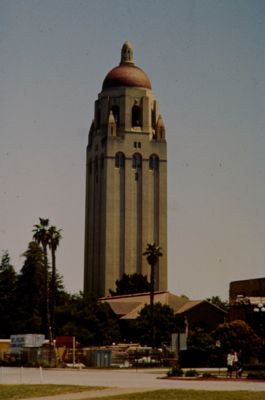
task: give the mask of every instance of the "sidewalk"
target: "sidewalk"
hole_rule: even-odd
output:
[[[106,396],[111,397],[112,395],[139,392],[153,391],[163,389],[211,390],[224,391],[244,390],[255,391],[265,391],[265,382],[255,381],[250,381],[247,379],[186,379],[163,379],[166,375],[166,370],[140,369],[135,370],[131,369],[104,370],[94,369],[74,370],[60,369],[51,369],[43,370],[31,368],[24,369],[16,368],[2,367],[0,373],[0,383],[5,384],[69,384],[86,386],[103,387],[108,389],[95,389],[89,391],[52,396],[39,397],[37,391],[34,400],[79,400],[89,398]]]

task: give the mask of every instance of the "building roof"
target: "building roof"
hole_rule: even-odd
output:
[[[133,319],[137,318],[141,310],[146,304],[150,304],[150,292],[144,293],[127,295],[108,297],[104,297],[99,299],[100,302],[107,302],[115,313],[115,314],[119,315],[121,319]],[[167,291],[163,291],[159,292],[154,292],[154,302],[159,303],[170,306],[174,311],[177,314],[184,312],[185,311],[181,311],[186,305],[186,309],[193,307],[202,301],[191,301],[185,297],[175,295]]]
[[[180,314],[184,313],[194,307],[202,303],[204,301],[202,300],[189,300],[178,309],[177,313]]]
[[[131,45],[129,42],[125,42],[122,48],[121,55],[121,60],[120,65],[114,68],[108,73],[103,82],[102,91],[109,88],[120,87],[140,87],[148,89],[151,89],[151,83],[146,73],[140,68],[134,64],[133,57],[133,50]]]
[[[150,304],[150,292],[144,293],[104,297],[99,299],[100,302],[107,302],[118,317],[123,320],[129,320],[136,319],[145,305]],[[178,296],[167,291],[159,291],[154,293],[154,303],[160,303],[163,305],[167,305],[173,309],[175,314],[186,316],[192,310],[199,306],[204,306],[204,309],[207,314],[207,318],[209,318],[209,311],[214,312],[216,315],[227,314],[226,312],[213,304],[205,300],[190,300],[184,296]]]
[[[127,314],[122,316],[120,319],[129,320],[136,319],[139,315],[141,311],[144,307],[145,305],[144,303],[140,303]],[[112,308],[112,305],[111,306]]]
[[[134,309],[138,308],[138,306],[142,305],[142,302],[129,302],[123,301],[125,302],[118,301],[116,302],[114,301],[110,303],[108,302],[116,315],[122,316],[130,314]]]
[[[103,82],[102,90],[115,87],[140,87],[144,88],[151,89],[151,83],[146,73],[140,68],[134,65],[129,64],[125,63],[114,68],[108,73]]]

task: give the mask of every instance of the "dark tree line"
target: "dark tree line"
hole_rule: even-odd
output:
[[[0,268],[0,338],[8,338],[11,334],[34,333],[45,333],[48,339],[49,335],[47,324],[46,277],[47,272],[44,260],[43,249],[35,240],[28,244],[28,248],[23,254],[24,262],[20,272],[16,273],[11,263],[8,252],[3,252]],[[95,298],[80,293],[76,294],[69,294],[64,290],[62,279],[57,272],[55,282],[54,300],[55,308],[54,313],[56,322],[54,336],[70,335],[75,336],[82,345],[103,345],[122,340],[131,341],[139,341],[144,344],[150,344],[150,306],[146,307],[136,321],[128,325],[120,325],[119,321],[107,303],[99,304]],[[176,321],[172,311],[168,306],[155,305],[157,346],[163,341],[170,341],[170,335],[175,329]],[[132,281],[141,281],[146,283],[146,278],[137,277],[133,276]],[[48,271],[48,280],[51,286],[51,271]],[[125,277],[125,288],[128,282],[128,277]],[[124,285],[120,283],[116,290]]]
[[[35,333],[44,333],[49,340],[51,332],[49,327],[52,327],[52,337],[68,335],[75,336],[77,340],[82,346],[97,345],[105,345],[120,341],[139,342],[143,345],[160,346],[164,343],[170,343],[171,333],[184,331],[183,321],[175,316],[173,310],[169,307],[150,301],[150,305],[145,306],[136,320],[119,320],[107,303],[101,304],[94,298],[81,293],[71,294],[64,290],[62,277],[57,273],[55,253],[61,237],[61,231],[52,227],[52,237],[55,241],[54,246],[48,237],[49,221],[40,219],[40,224],[34,226],[34,236],[27,249],[23,254],[23,265],[19,272],[14,271],[8,251],[4,251],[0,263],[0,338],[9,338],[12,334]],[[245,355],[257,354],[260,347],[260,339],[255,336],[251,329],[240,322],[220,325],[213,333],[204,332],[199,328],[190,333],[188,339],[188,347],[193,359],[199,359],[203,354],[203,359],[209,360],[211,356],[216,357],[226,353],[230,347],[242,350]],[[153,296],[154,284],[150,284],[146,277],[134,275],[124,275],[121,280],[116,282],[116,291],[111,294],[116,295],[150,291],[150,295]],[[156,258],[148,259],[154,267],[160,255],[160,247],[154,247],[147,250],[155,251]],[[222,306],[219,298],[211,298],[210,301]],[[44,235],[45,243],[43,247],[40,234]],[[216,348],[216,341],[221,342],[221,348]],[[54,231],[58,232],[59,237],[55,238]],[[49,249],[51,253],[49,258]]]
[[[23,254],[24,262],[20,272],[16,273],[11,263],[9,255],[7,251],[3,252],[0,268],[0,338],[9,338],[12,334],[35,333],[44,333],[48,339],[49,337],[47,322],[46,279],[46,271],[43,256],[43,251],[39,244],[34,241],[29,243],[28,248]],[[121,339],[118,321],[115,315],[107,304],[98,304],[95,298],[83,296],[83,293],[75,294],[70,294],[64,290],[62,279],[57,272],[55,281],[54,300],[54,318],[56,322],[55,328],[54,337],[64,335],[76,336],[76,339],[83,345],[91,345],[108,344]],[[51,286],[51,273],[49,270],[48,277]]]
[[[57,272],[56,265],[56,251],[62,238],[61,230],[50,224],[48,219],[40,218],[39,223],[33,226],[33,240],[29,243],[26,251],[22,255],[24,260],[21,270],[17,273],[12,265],[8,251],[4,251],[0,263],[0,338],[8,338],[13,334],[36,333],[44,333],[51,342],[56,336],[67,335],[74,336],[83,345],[111,343],[120,339],[120,331],[116,316],[107,304],[98,304],[96,299],[86,296],[82,293],[72,295],[65,291],[62,278]]]
[[[114,291],[110,289],[109,292],[111,296],[117,296],[131,294],[150,292],[151,288],[151,284],[148,281],[147,277],[137,273],[131,274],[132,275],[124,273],[121,279],[117,280],[116,281],[116,290]]]
[[[154,305],[147,306],[136,321],[121,323],[108,304],[99,304],[96,299],[90,296],[86,296],[82,293],[70,294],[64,290],[62,277],[57,273],[55,253],[61,238],[61,231],[50,225],[49,220],[40,218],[39,224],[34,225],[33,234],[33,240],[28,244],[28,248],[23,254],[24,261],[21,270],[17,273],[14,269],[7,251],[3,252],[0,268],[0,338],[8,338],[11,334],[34,333],[44,333],[49,340],[58,336],[66,335],[75,336],[81,345],[102,345],[120,341],[139,341],[144,344],[151,344],[150,331],[152,324],[150,320],[150,313],[154,315]],[[156,304],[155,311],[155,323],[156,345],[160,345],[164,341],[170,341],[170,335],[176,328],[176,320],[170,308]],[[137,293],[150,291],[153,297],[153,286],[148,282],[147,277],[139,274],[125,275],[116,284],[116,292],[112,291],[112,295]]]

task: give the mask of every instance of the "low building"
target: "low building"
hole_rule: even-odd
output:
[[[227,312],[205,300],[190,300],[184,296],[178,296],[167,291],[160,291],[154,293],[154,303],[160,303],[163,305],[167,305],[173,309],[176,315],[183,316],[187,323],[187,328],[190,330],[197,326],[203,327],[206,331],[210,332],[226,319]],[[150,292],[144,293],[100,298],[99,301],[108,303],[115,314],[122,320],[135,320],[144,306],[150,304]]]
[[[234,305],[239,303],[239,302],[243,303],[242,302],[244,298],[246,302],[246,299],[250,297],[256,298],[265,297],[265,278],[258,278],[256,279],[248,279],[244,280],[234,281],[230,283],[229,294],[229,301],[230,305]]]
[[[242,320],[252,327],[257,334],[263,338],[265,337],[265,278],[258,278],[256,279],[250,279],[244,280],[234,281],[230,283],[229,296],[229,321],[238,320]]]

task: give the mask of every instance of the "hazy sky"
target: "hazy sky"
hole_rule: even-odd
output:
[[[166,128],[168,147],[168,251],[169,289],[176,294],[185,294],[194,299],[202,299],[216,294],[227,300],[230,280],[265,277],[265,0],[90,0],[0,0],[0,250],[8,249],[13,264],[18,272],[23,264],[23,253],[32,237],[32,228],[40,217],[49,217],[51,223],[63,229],[63,237],[57,255],[59,272],[63,275],[66,289],[74,293],[83,289],[84,208],[85,204],[85,158],[88,132],[93,116],[94,104],[107,72],[119,63],[121,46],[125,40],[130,40],[134,48],[134,61],[148,74],[160,105]]]

